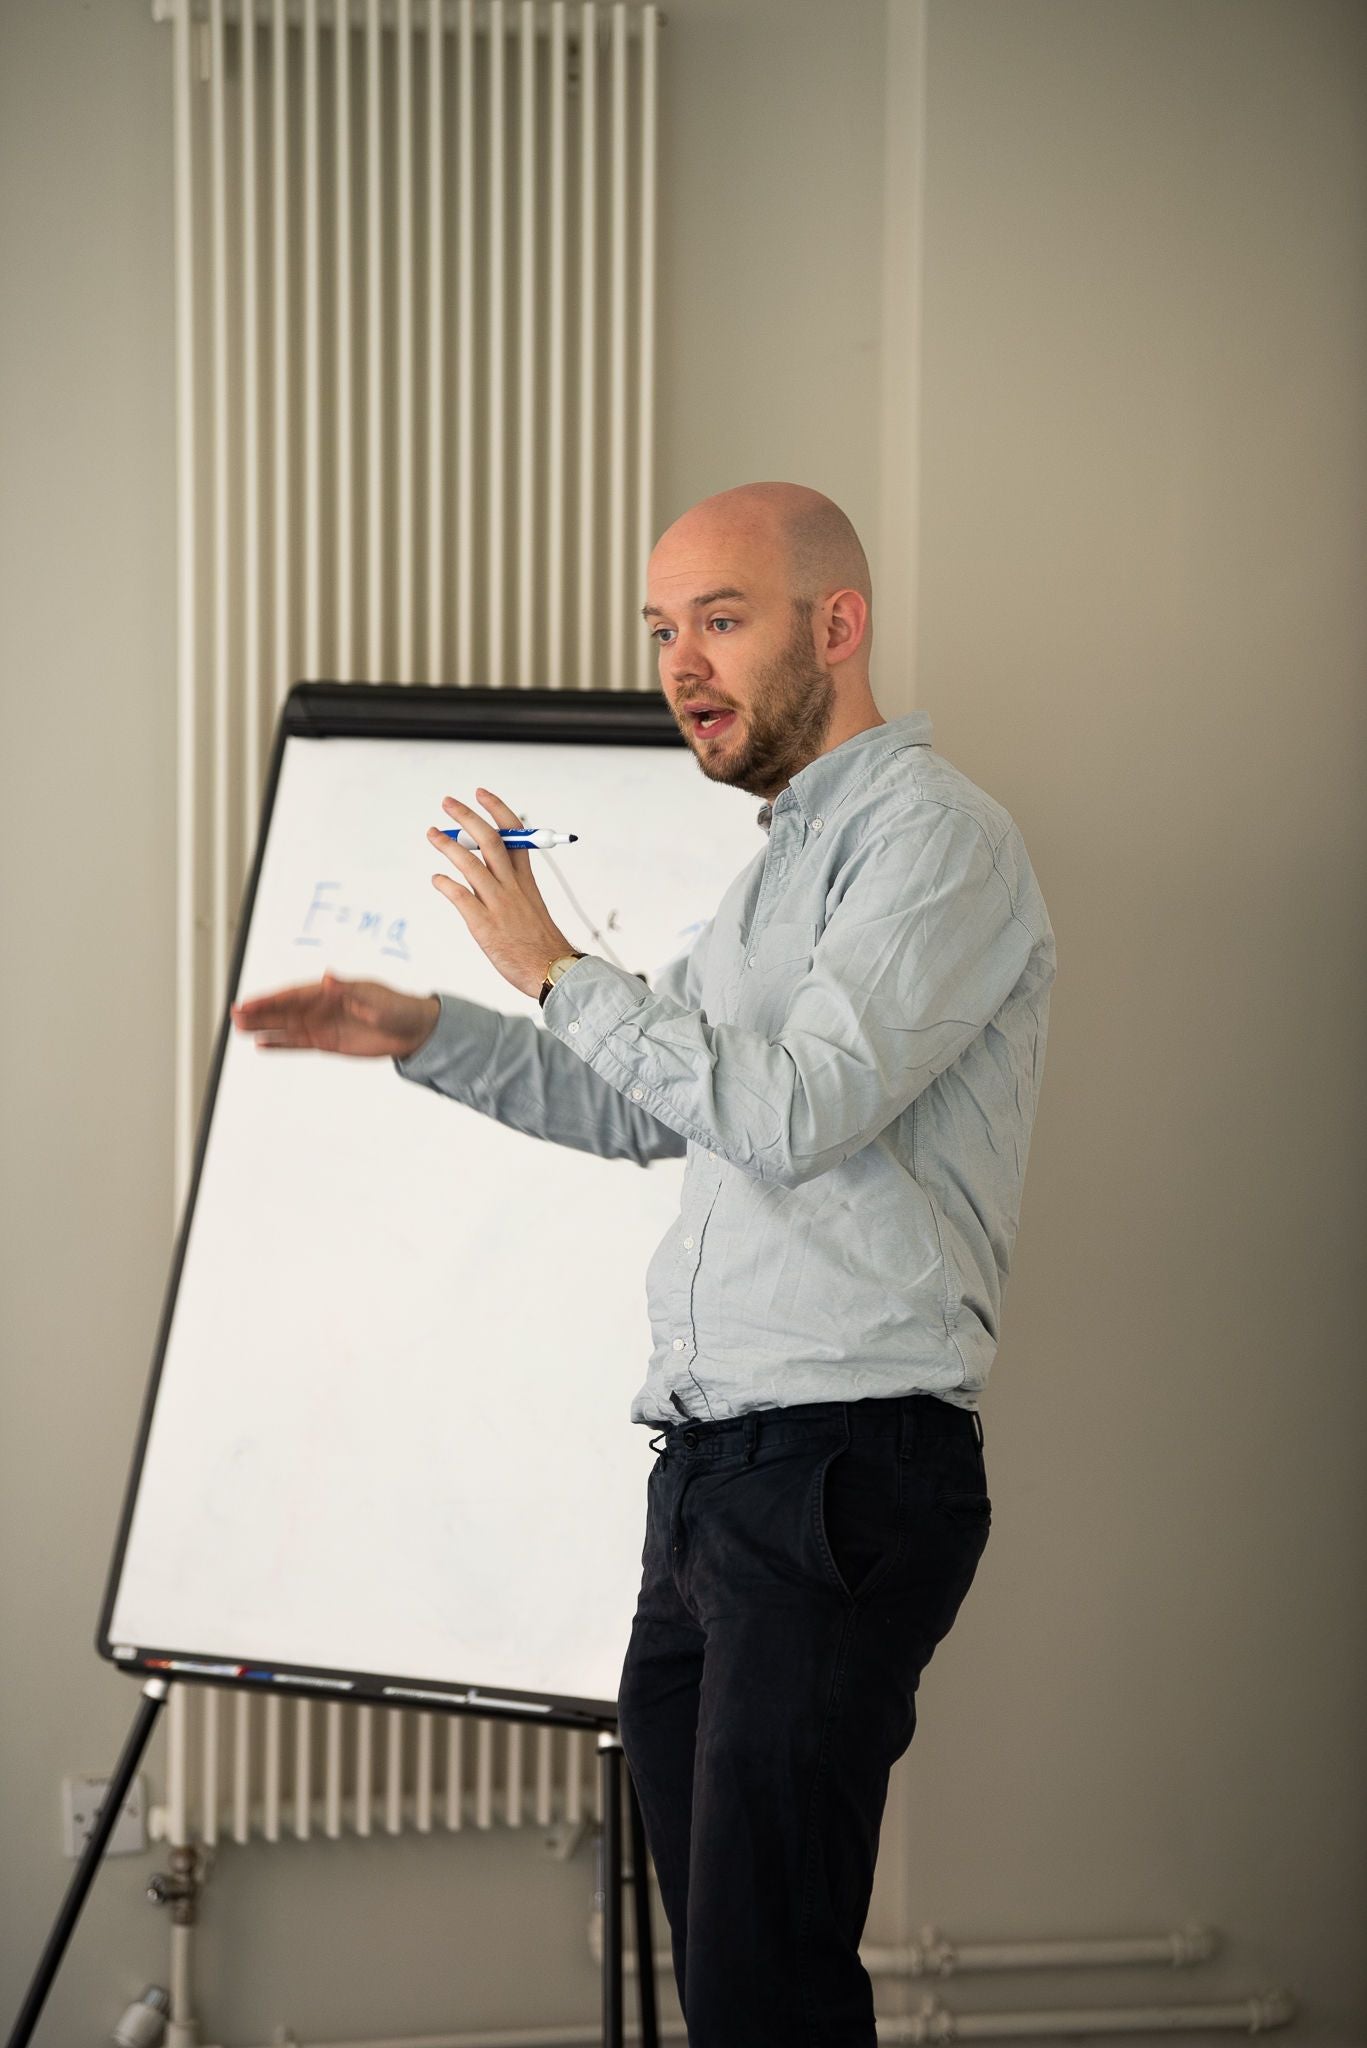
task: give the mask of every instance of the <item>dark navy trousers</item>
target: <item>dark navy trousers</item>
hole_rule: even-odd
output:
[[[990,1510],[978,1417],[928,1395],[757,1411],[733,1421],[671,1425],[653,1440],[659,1453],[649,1479],[642,1583],[619,1690],[619,1724],[670,1926],[676,1979],[693,2048],[876,2048],[872,1987],[857,1953],[867,1915],[890,1768],[912,1740],[918,1677],[954,1620],[989,1538]]]

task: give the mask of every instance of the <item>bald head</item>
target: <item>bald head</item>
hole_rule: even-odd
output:
[[[831,499],[809,487],[784,482],[759,482],[736,487],[705,498],[682,515],[661,537],[656,550],[697,543],[726,544],[730,539],[773,555],[792,599],[806,612],[838,589],[857,590],[871,610],[872,590],[867,560],[857,534],[849,519]]]
[[[808,762],[882,720],[868,683],[871,589],[865,554],[845,513],[818,491],[792,484],[765,481],[728,490],[698,502],[665,530],[651,552],[643,616],[655,641],[661,686],[706,775],[772,799]]]

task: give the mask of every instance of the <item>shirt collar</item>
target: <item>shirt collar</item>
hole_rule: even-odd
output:
[[[756,820],[767,834],[775,807],[798,807],[809,824],[817,817],[824,819],[831,816],[856,784],[866,778],[885,755],[911,745],[930,745],[933,727],[928,712],[917,711],[861,731],[801,769],[773,802],[763,804]]]

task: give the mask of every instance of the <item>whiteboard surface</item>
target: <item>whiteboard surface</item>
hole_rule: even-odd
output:
[[[157,1652],[614,1702],[639,1582],[649,1444],[628,1413],[651,1351],[643,1279],[650,1255],[677,1212],[683,1159],[639,1167],[540,1142],[402,1079],[389,1062],[262,1050],[230,1031],[106,1635],[109,1644]],[[532,857],[549,912],[573,944],[651,976],[686,948],[739,870],[764,851],[755,798],[707,782],[685,748],[451,739],[286,739],[236,995],[242,998],[333,971],[414,991],[449,990],[519,1017],[537,1013],[488,963],[430,877],[442,863],[424,838],[447,794],[473,805],[480,784],[531,822],[580,833],[579,844]]]

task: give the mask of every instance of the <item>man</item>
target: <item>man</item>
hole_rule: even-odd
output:
[[[1054,936],[1018,830],[1002,808],[932,749],[925,714],[884,721],[869,690],[871,588],[864,553],[846,517],[819,492],[770,482],[721,493],[684,513],[651,553],[645,611],[665,696],[705,776],[763,798],[767,844],[655,989],[603,959],[576,954],[545,911],[527,852],[507,852],[496,829],[520,821],[492,791],[444,806],[480,851],[431,835],[460,877],[433,876],[503,977],[544,1006],[545,1031],[448,996],[421,998],[337,979],[236,1006],[236,1022],[265,1044],[395,1056],[400,1073],[545,1138],[636,1161],[687,1154],[681,1209],[647,1272],[655,1349],[632,1418],[656,1427],[641,1589],[619,1691],[620,1725],[671,1927],[676,1974],[692,2048],[874,2048],[872,1988],[858,1958],[890,1768],[912,1738],[918,1676],[953,1621],[988,1539],[990,1512],[976,1402],[993,1356],[1045,1051]]]

